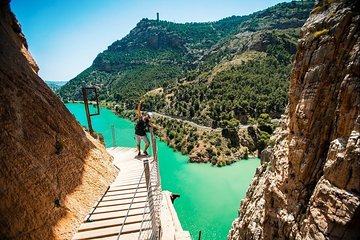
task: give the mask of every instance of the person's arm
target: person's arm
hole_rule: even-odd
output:
[[[153,127],[151,128],[155,128],[160,131],[163,129],[161,127],[157,126],[151,122],[149,120],[149,126]]]
[[[141,116],[141,105],[143,101],[144,100],[140,100],[138,105],[137,114],[140,119]]]

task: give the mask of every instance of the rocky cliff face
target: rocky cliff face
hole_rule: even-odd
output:
[[[358,239],[360,235],[360,71],[360,1],[340,0],[338,1],[319,1],[302,29],[290,84],[288,114],[276,136],[276,144],[269,154],[264,154],[263,163],[258,169],[255,177],[239,210],[239,216],[233,223],[227,239]]]
[[[116,175],[116,171],[111,163],[111,158],[100,144],[87,134],[83,130],[66,108],[56,96],[37,75],[38,67],[27,50],[26,41],[14,16],[10,11],[8,1],[0,1],[0,8],[0,148],[0,239],[70,239],[74,230]]]

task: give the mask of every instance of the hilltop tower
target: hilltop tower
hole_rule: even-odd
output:
[[[157,12],[157,20],[159,23],[159,12]]]

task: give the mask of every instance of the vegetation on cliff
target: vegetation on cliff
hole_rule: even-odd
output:
[[[165,130],[161,131],[155,130],[155,134],[162,140],[175,150],[183,153],[189,155],[189,162],[203,162],[210,163],[219,167],[231,164],[237,160],[257,156],[257,152],[263,150],[266,146],[274,144],[269,140],[276,125],[272,121],[268,114],[262,114],[259,118],[250,120],[251,125],[238,128],[231,128],[217,129],[205,128],[184,120],[172,118],[168,116],[162,116],[157,114],[151,119],[155,124],[163,126]],[[126,110],[116,107],[115,112],[121,117],[136,121],[137,117],[135,110]]]

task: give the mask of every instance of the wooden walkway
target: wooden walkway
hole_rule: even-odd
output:
[[[137,188],[140,179],[144,169],[143,160],[148,159],[151,163],[152,157],[143,156],[138,159],[136,149],[132,148],[118,147],[107,149],[114,158],[114,163],[120,170],[118,175],[105,194],[94,207],[90,212],[91,214],[87,216],[75,235],[73,237],[74,240],[83,239],[116,239],[119,233],[130,205],[131,201],[133,201],[125,224],[120,239],[126,240],[139,239],[140,227],[142,223],[144,211],[147,204],[147,192],[145,180],[145,176],[143,176],[140,182],[139,188]],[[146,228],[142,235],[147,235],[149,232]],[[150,226],[146,220],[142,225]],[[137,192],[135,198],[133,199],[136,190]],[[90,221],[86,221],[89,217]]]

